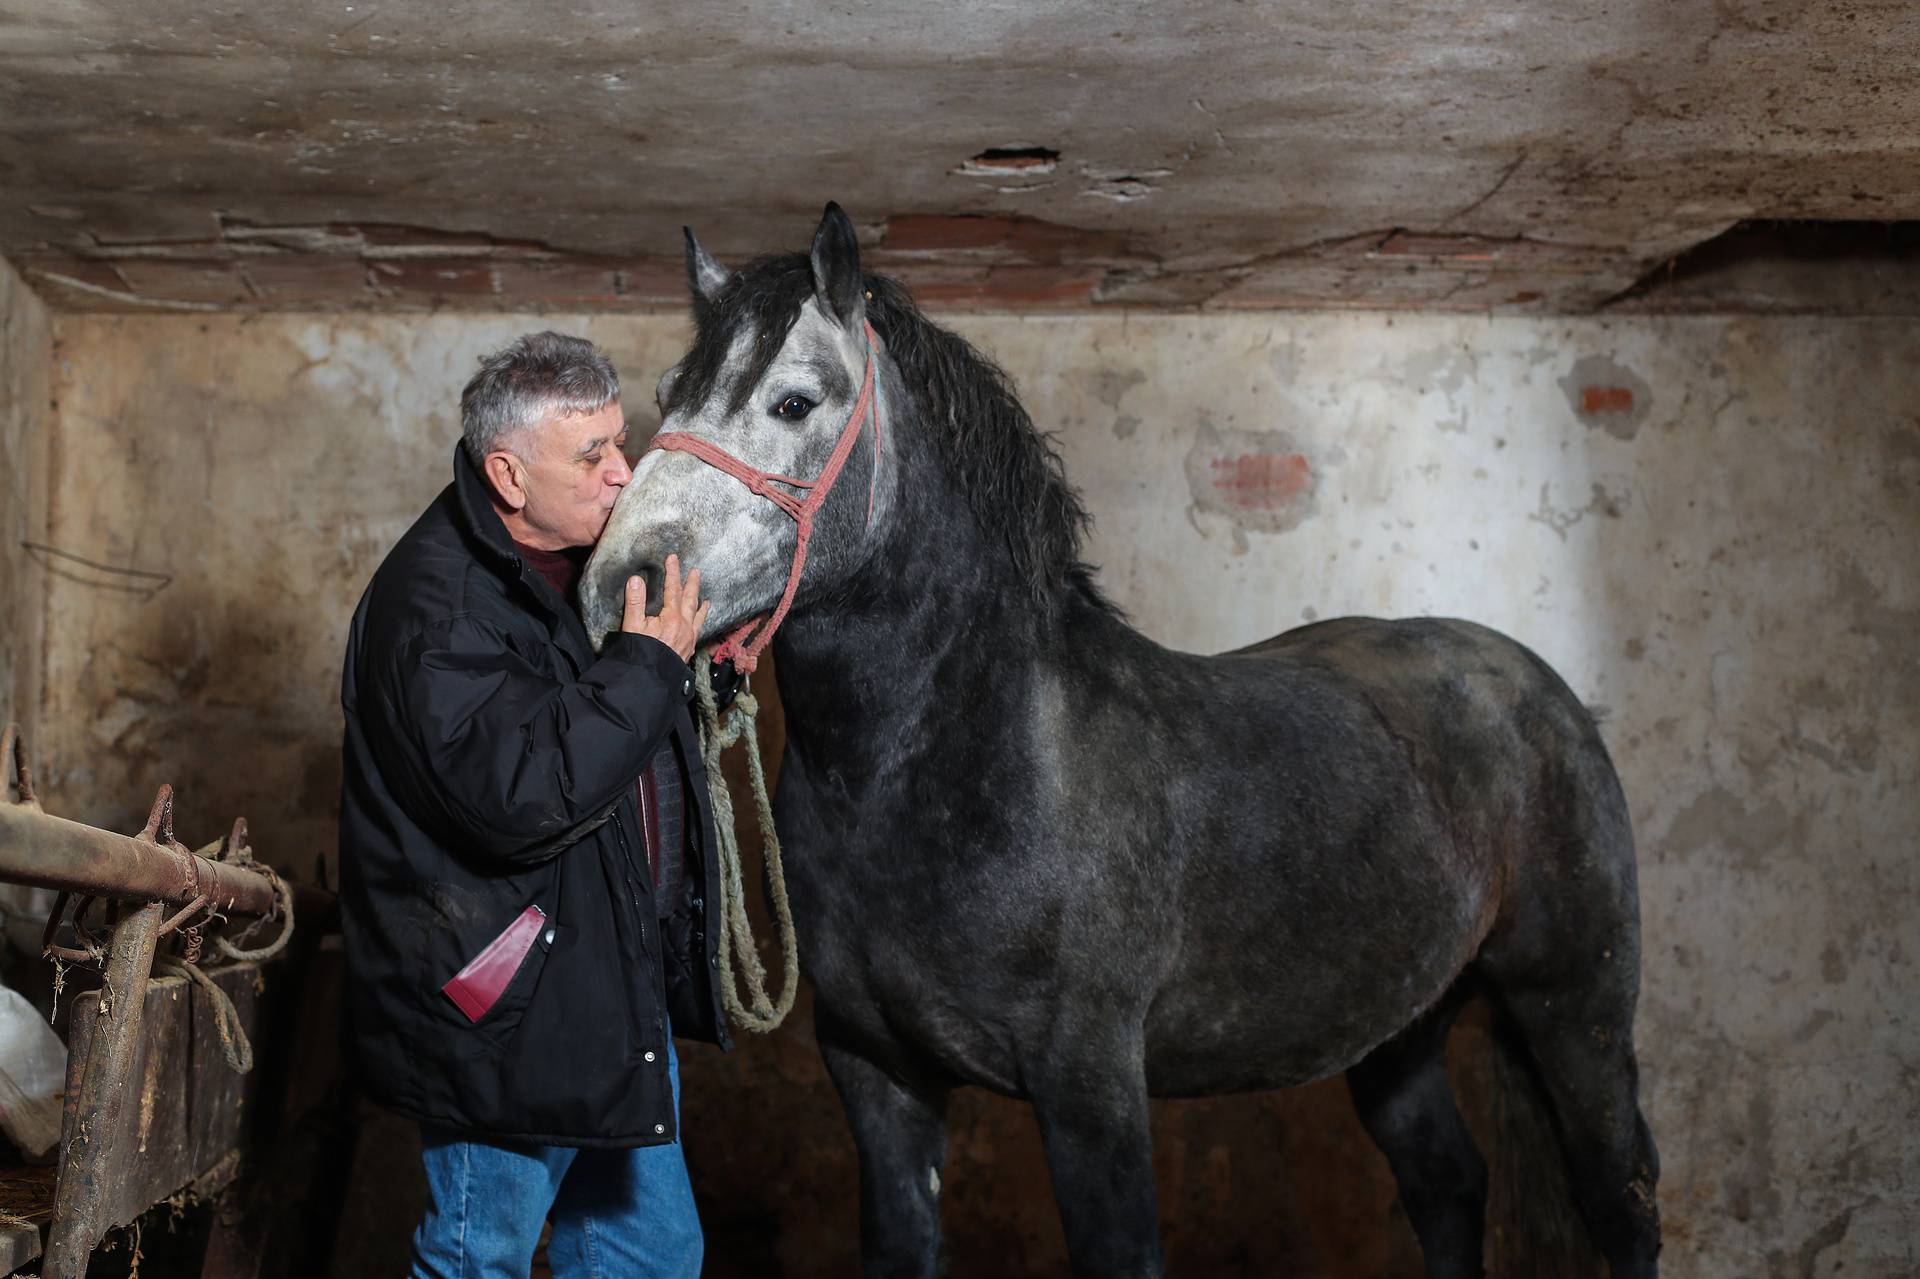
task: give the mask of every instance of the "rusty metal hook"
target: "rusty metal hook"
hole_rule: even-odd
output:
[[[5,770],[5,792],[0,794],[0,802],[24,805],[40,812],[41,807],[35,790],[30,760],[24,735],[18,724],[9,722],[0,731],[0,768]]]
[[[219,912],[212,906],[206,893],[195,898],[162,924],[157,935],[164,937],[179,928],[183,921],[204,909],[207,915],[195,923],[189,931],[196,930],[201,927]]]
[[[239,865],[250,866],[254,864],[251,848],[248,843],[248,828],[246,819],[242,816],[236,818],[227,838],[221,846],[219,860],[231,862]]]
[[[51,951],[55,934],[62,919],[70,896],[66,891],[59,891],[57,895],[43,931],[42,946],[44,952]]]
[[[90,894],[81,898],[74,911],[72,926],[84,949],[77,949],[53,941],[64,916],[69,894],[63,890],[57,896],[43,933],[42,944],[43,956],[75,963],[98,964],[105,958],[106,950],[85,927],[82,918],[96,898]]]
[[[84,916],[97,899],[92,893],[81,897],[75,906],[71,922],[76,936],[90,953],[104,953],[105,949],[84,924]]]
[[[173,824],[174,795],[170,784],[162,783],[155,794],[146,826],[134,837],[145,842],[169,847],[175,843]]]

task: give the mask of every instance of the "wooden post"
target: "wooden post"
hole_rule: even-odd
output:
[[[156,901],[127,914],[115,928],[107,962],[100,1010],[94,1021],[78,1095],[69,1109],[64,1152],[56,1185],[54,1217],[42,1272],[44,1279],[84,1279],[91,1253],[100,1236],[99,1212],[108,1188],[104,1171],[114,1165],[114,1135],[125,1130],[118,1120],[125,1106],[138,1101],[126,1095],[139,1048],[148,981],[165,906]]]

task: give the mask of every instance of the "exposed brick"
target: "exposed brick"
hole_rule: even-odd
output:
[[[985,271],[961,272],[942,271],[930,277],[905,274],[900,276],[920,306],[933,308],[976,305],[985,293]]]
[[[1223,292],[1235,278],[1217,270],[1201,270],[1170,272],[1148,268],[1108,271],[1091,299],[1097,304],[1185,308],[1202,306]]]
[[[28,279],[37,281],[50,273],[96,288],[122,292],[129,291],[127,283],[111,262],[76,258],[64,253],[44,252],[17,259],[17,264]],[[60,288],[57,281],[47,281],[47,287]]]
[[[1634,406],[1634,393],[1630,387],[1618,386],[1587,386],[1582,389],[1582,408],[1586,414],[1609,413],[1631,413]]]
[[[990,272],[987,287],[990,299],[1010,305],[1086,305],[1105,276],[1105,268],[1097,266],[997,266]]]
[[[1114,234],[1006,215],[912,216],[896,220],[883,242],[863,255],[868,268],[898,276],[929,306],[979,310],[1129,306],[1240,309],[1586,310],[1630,285],[1638,264],[1604,249],[1528,239],[1490,241],[1468,236],[1367,232],[1278,253],[1248,265],[1216,259],[1190,269],[1172,269],[1128,253]],[[199,307],[439,307],[621,310],[684,307],[684,266],[678,256],[609,257],[565,254],[528,242],[407,227],[368,227],[385,248],[362,242],[363,229],[348,223],[259,228],[232,223],[227,242],[128,244],[104,252],[43,249],[18,262],[56,306],[92,310],[139,310],[170,302]],[[49,271],[81,282],[62,286]]]
[[[561,258],[538,261],[503,261],[495,263],[493,273],[501,305],[570,306],[604,307],[617,304],[622,300],[619,287],[620,264],[607,260]]]
[[[1255,453],[1213,457],[1208,460],[1209,480],[1226,504],[1245,510],[1279,510],[1291,504],[1312,487],[1313,473],[1307,458],[1298,452],[1285,454]]]
[[[649,257],[626,260],[620,266],[620,288],[623,301],[629,305],[683,307],[690,302],[683,257]]]
[[[530,252],[551,252],[543,243],[530,240],[503,240],[482,232],[459,231],[391,224],[358,224],[337,229],[355,231],[365,240],[370,256],[380,256],[383,249],[421,250],[437,248],[479,250],[491,249]]]
[[[910,275],[907,282],[918,302],[925,306],[988,309],[1003,307],[1018,308],[1037,306],[1086,306],[1105,275],[1103,267],[995,266],[977,274],[957,276],[945,272]]]
[[[493,263],[485,259],[402,258],[373,262],[369,276],[374,290],[382,296],[415,301],[450,299],[470,302],[493,299],[497,294]]]
[[[906,255],[945,254],[977,254],[1018,264],[1056,264],[1068,261],[1109,261],[1126,256],[1123,238],[1113,233],[1009,215],[907,215],[889,220],[879,248],[882,253]]]
[[[1064,225],[1031,218],[1015,218],[1006,239],[1007,248],[1014,254],[1038,261],[1058,262],[1065,260],[1109,259],[1124,255],[1123,239],[1114,233]]]
[[[224,241],[244,252],[276,249],[315,254],[357,255],[365,244],[356,227],[346,224],[273,226],[257,226],[235,222],[223,226]]]
[[[369,267],[357,258],[302,254],[248,258],[241,263],[241,269],[252,283],[262,305],[287,307],[308,305],[341,306],[363,305],[375,299],[367,284]]]
[[[217,225],[205,214],[163,199],[148,199],[143,201],[124,203],[113,201],[89,216],[84,229],[92,242],[104,246],[208,243],[216,238]]]
[[[114,263],[131,292],[148,299],[238,305],[251,302],[253,294],[231,260],[198,261],[167,258],[123,258]]]
[[[986,249],[1004,244],[1011,234],[1015,218],[1003,215],[906,215],[888,220],[881,246],[884,250],[901,253],[927,253]]]

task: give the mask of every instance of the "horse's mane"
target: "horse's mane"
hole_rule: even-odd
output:
[[[1064,475],[1061,459],[1048,436],[1037,429],[1019,402],[1005,373],[966,341],[925,318],[904,286],[887,276],[865,275],[867,317],[892,357],[924,423],[985,536],[1002,538],[1036,605],[1045,607],[1069,588],[1112,612],[1079,555],[1090,517]],[[778,355],[813,288],[810,259],[802,253],[759,258],[735,272],[712,300],[695,302],[696,340],[669,389],[666,411],[699,408],[714,394],[737,334],[752,334],[746,365],[730,385],[728,412],[738,412]]]

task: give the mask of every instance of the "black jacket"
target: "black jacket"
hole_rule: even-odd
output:
[[[478,472],[456,448],[454,481],[405,534],[376,573],[352,618],[343,679],[345,726],[340,859],[351,1057],[360,1083],[377,1102],[419,1120],[497,1139],[575,1146],[635,1146],[675,1140],[665,1031],[729,1046],[717,989],[717,928],[709,928],[706,903],[720,882],[705,777],[689,712],[690,670],[673,651],[650,637],[616,633],[596,658],[577,613],[517,555]],[[688,808],[685,881],[671,917],[657,923],[634,782],[662,740],[671,740],[682,762]],[[547,916],[507,986],[475,1022],[441,989],[532,905]]]

